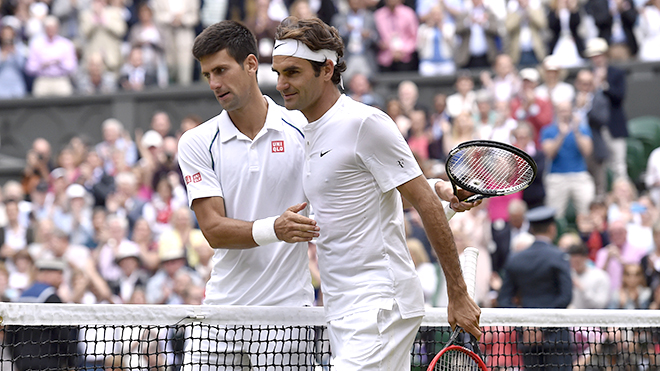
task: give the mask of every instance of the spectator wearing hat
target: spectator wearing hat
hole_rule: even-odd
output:
[[[203,285],[201,277],[193,270],[187,266],[187,260],[185,247],[179,244],[173,243],[168,243],[159,245],[160,268],[149,280],[146,287],[146,299],[149,304],[169,304],[174,303],[181,304],[183,300],[174,293],[175,279],[178,273],[187,273],[190,277],[195,285]]]
[[[78,63],[74,45],[70,40],[58,35],[59,29],[59,20],[53,16],[47,16],[43,23],[46,32],[42,35],[35,35],[31,41],[29,54],[25,69],[27,73],[35,77],[32,93],[35,97],[46,96],[68,96],[73,94],[73,86],[71,80],[71,76],[77,69]]]
[[[612,47],[612,58],[619,61],[627,60],[631,57],[637,55],[638,49],[638,45],[635,33],[635,28],[639,14],[637,9],[633,0],[588,0],[584,7],[586,13],[591,15],[598,30],[598,38],[604,40],[608,45]]]
[[[615,178],[628,178],[626,158],[627,154],[626,138],[628,137],[627,118],[624,108],[626,93],[626,76],[625,71],[609,65],[608,56],[608,45],[606,40],[601,38],[595,38],[588,41],[585,56],[590,58],[593,72],[595,89],[600,89],[609,100],[610,108],[609,120],[605,130],[602,130],[603,137],[609,149],[610,155],[606,165],[613,173]]]
[[[142,268],[140,248],[135,244],[124,244],[119,246],[116,256],[116,263],[119,267],[121,271],[119,279],[110,286],[114,296],[115,294],[121,303],[129,303],[132,296],[135,291],[136,287],[145,287],[148,281],[148,273]]]
[[[557,226],[555,220],[555,210],[549,207],[541,206],[528,211],[525,218],[530,222],[529,231],[535,238],[534,242],[525,250],[509,255],[504,267],[503,280],[498,299],[498,306],[509,308],[517,307],[528,308],[567,308],[572,299],[572,284],[569,260],[568,256],[554,245],[553,241],[557,235]],[[525,365],[549,364],[562,365],[572,365],[569,349],[569,330],[540,331],[526,331],[518,333],[519,347]]]
[[[522,83],[518,93],[512,97],[510,106],[511,108],[511,116],[518,121],[524,120],[530,123],[534,129],[534,136],[537,141],[537,145],[540,145],[540,134],[541,129],[552,122],[553,116],[553,109],[552,105],[549,101],[539,96],[535,90],[539,83],[540,78],[540,74],[536,68],[525,68],[520,71],[519,76]]]
[[[27,57],[27,49],[23,43],[16,36],[16,30],[9,24],[2,22],[0,25],[0,99],[12,99],[23,98],[27,93],[27,88],[23,72]]]
[[[610,298],[610,286],[609,277],[606,272],[599,268],[595,267],[589,257],[589,249],[582,244],[570,245],[567,252],[570,257],[571,273],[573,285],[573,296],[569,308],[576,309],[603,309],[607,308]]]
[[[57,227],[66,233],[70,236],[71,243],[78,245],[87,245],[93,236],[91,201],[91,196],[82,185],[75,183],[68,186],[66,190],[67,201],[64,207],[56,207],[53,212],[53,219]]]
[[[565,82],[564,79],[566,78],[567,72],[560,64],[557,56],[549,55],[543,61],[541,68],[541,76],[543,83],[535,88],[536,95],[554,104],[563,100],[573,100],[575,96],[575,88],[570,84]]]
[[[595,183],[587,168],[587,161],[593,150],[593,142],[591,136],[591,129],[583,116],[578,115],[573,112],[573,103],[569,101],[561,101],[555,107],[556,117],[554,122],[541,130],[541,143],[542,149],[550,165],[544,177],[544,183],[546,194],[546,205],[551,206],[556,210],[558,218],[563,218],[570,199],[578,214],[588,213],[589,207],[595,196]]]
[[[126,247],[122,245],[136,245],[127,238],[129,231],[129,226],[126,218],[115,214],[111,214],[107,216],[105,223],[106,237],[101,246],[94,251],[99,272],[102,278],[111,285],[116,284],[119,280],[121,274],[121,270],[117,264],[117,258],[116,257],[120,250],[132,249],[135,247]]]
[[[15,368],[20,370],[73,369],[78,359],[77,341],[78,331],[77,327],[17,327],[9,326],[5,332],[5,342],[10,346]],[[63,274],[67,264],[61,259],[39,259],[35,262],[37,270],[34,283],[21,294],[17,301],[27,303],[63,303],[56,291],[63,281]],[[49,339],[51,346],[43,346],[44,339]]]
[[[547,19],[544,13],[544,9],[541,1],[533,0],[512,0],[507,3],[507,13],[505,21],[505,26],[508,37],[506,48],[507,53],[511,58],[514,64],[524,67],[532,66],[538,64],[547,54],[546,48],[543,37],[543,34],[547,28]]]

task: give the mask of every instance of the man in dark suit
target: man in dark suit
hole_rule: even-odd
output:
[[[526,215],[530,224],[529,231],[536,239],[528,249],[510,255],[505,264],[503,282],[498,301],[499,307],[548,308],[567,308],[572,298],[572,281],[570,271],[569,257],[558,249],[553,243],[557,233],[554,209],[544,206],[529,210]],[[522,355],[525,366],[556,365],[550,368],[540,367],[545,370],[571,370],[572,363],[568,341],[570,335],[567,329],[555,329],[551,328],[537,329],[519,329],[518,338],[518,348]]]
[[[606,40],[601,38],[595,38],[588,41],[585,52],[585,56],[591,59],[594,85],[596,90],[600,89],[610,102],[610,118],[605,130],[603,132],[603,138],[607,144],[610,154],[607,164],[614,174],[614,178],[623,177],[628,177],[626,161],[626,137],[628,137],[627,122],[627,118],[624,109],[624,103],[626,92],[626,78],[625,71],[615,67],[610,66],[608,62],[608,45]]]

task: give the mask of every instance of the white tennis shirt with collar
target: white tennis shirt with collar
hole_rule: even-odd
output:
[[[306,157],[303,182],[305,192],[312,205],[316,220],[321,229],[317,244],[326,317],[328,321],[340,318],[348,314],[375,308],[392,309],[395,300],[404,319],[424,314],[423,292],[406,244],[402,200],[396,187],[422,174],[412,152],[393,121],[383,112],[342,95],[332,108],[319,119],[305,126]]]
[[[306,201],[302,187],[304,155],[304,138],[300,128],[306,124],[306,118],[298,111],[288,111],[267,97],[268,109],[265,125],[252,141],[235,127],[226,111],[199,126],[184,133],[179,143],[178,158],[185,179],[189,203],[198,198],[213,197],[224,197],[226,217],[248,221],[281,215],[288,207]],[[311,305],[314,297],[308,265],[307,243],[291,244],[281,241],[277,243],[246,249],[215,249],[211,277],[207,284],[204,304],[229,305],[264,305],[297,306]],[[307,208],[301,214],[307,215]]]

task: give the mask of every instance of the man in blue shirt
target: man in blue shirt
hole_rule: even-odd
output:
[[[593,178],[587,170],[587,160],[592,154],[593,148],[592,135],[588,124],[581,115],[573,113],[573,104],[569,101],[555,103],[555,121],[541,129],[541,147],[546,157],[550,162],[550,167],[544,179],[546,194],[545,204],[555,209],[557,218],[563,218],[570,198],[578,214],[588,212],[589,205],[595,196],[595,186]]]

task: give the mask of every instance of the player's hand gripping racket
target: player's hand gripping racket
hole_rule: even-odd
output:
[[[537,166],[534,160],[525,152],[509,144],[488,140],[474,140],[461,143],[449,153],[446,163],[446,173],[453,187],[454,193],[457,197],[457,186],[475,194],[462,201],[473,202],[485,198],[513,194],[526,188],[534,181],[537,171]],[[449,204],[445,204],[445,211],[448,221],[456,213]]]
[[[445,346],[433,359],[426,371],[487,371],[486,365],[482,360],[478,343],[474,336],[465,332],[462,328],[456,326],[448,342]],[[475,295],[477,258],[479,253],[478,248],[468,247],[463,251],[462,268],[464,279],[468,289],[468,293],[473,299]]]

